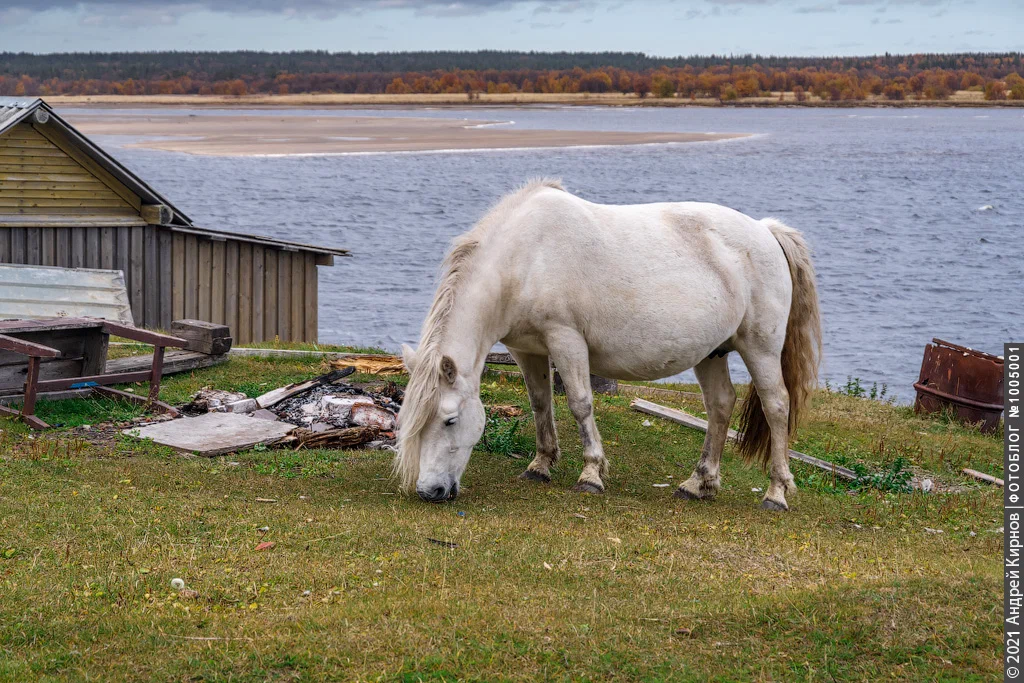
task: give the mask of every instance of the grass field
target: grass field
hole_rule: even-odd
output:
[[[563,398],[555,399],[563,456],[551,486],[517,481],[533,442],[532,423],[501,426],[501,453],[476,452],[455,504],[429,505],[395,494],[388,452],[259,450],[202,460],[124,437],[109,443],[83,441],[69,428],[137,414],[133,407],[81,400],[39,404],[39,415],[66,428],[35,435],[9,419],[0,425],[0,680],[314,681],[319,680],[452,681],[994,680],[1001,667],[1001,491],[959,477],[962,466],[1001,474],[1002,442],[938,419],[918,418],[907,408],[821,390],[795,449],[880,471],[902,457],[948,492],[903,494],[874,488],[858,491],[794,462],[799,490],[787,515],[757,509],[766,477],[744,466],[727,447],[720,497],[710,504],[675,500],[670,493],[694,466],[703,435],[629,410],[627,397],[601,397],[595,409],[613,471],[602,497],[569,493],[582,465],[580,444]],[[166,379],[161,398],[177,404],[205,383],[253,394],[321,371],[318,359],[293,359],[237,358],[222,366]],[[484,403],[527,406],[526,390],[516,378],[486,375]],[[698,400],[658,401],[699,413]],[[171,589],[172,578],[182,578],[194,596]]]

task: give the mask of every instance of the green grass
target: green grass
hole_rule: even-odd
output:
[[[929,495],[870,490],[855,495],[817,470],[793,462],[800,487],[787,514],[764,513],[757,506],[767,478],[726,451],[721,494],[710,504],[671,499],[672,488],[692,471],[703,435],[629,410],[627,397],[600,397],[595,410],[613,471],[601,498],[568,492],[583,465],[577,433],[562,396],[555,400],[563,457],[549,486],[516,480],[528,459],[483,451],[475,452],[454,505],[429,505],[395,494],[388,452],[265,450],[199,460],[123,436],[104,446],[87,444],[65,430],[33,435],[15,421],[0,422],[0,680],[290,681],[294,680],[483,681],[992,680],[1001,668],[1001,492],[958,476],[961,466],[1001,474],[1002,443],[954,424],[915,416],[909,409],[822,391],[794,448],[812,454],[881,471],[899,459],[959,493]],[[204,385],[255,393],[323,371],[319,359],[236,358],[221,366],[165,379],[160,397],[176,404]],[[76,400],[39,404],[42,418],[71,426],[131,417],[136,409],[113,403]],[[483,388],[485,403],[529,406],[519,380],[486,376]],[[188,600],[170,588],[171,578],[181,578],[199,595]],[[532,421],[526,418],[516,437],[532,448]],[[657,401],[700,413],[699,400]],[[270,550],[254,551],[261,540],[277,544]]]

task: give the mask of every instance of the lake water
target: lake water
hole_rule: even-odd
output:
[[[415,342],[434,289],[437,269],[450,239],[468,228],[502,194],[534,175],[559,176],[570,190],[590,200],[608,203],[697,200],[722,203],[756,217],[775,216],[804,232],[815,251],[825,334],[824,377],[842,384],[849,375],[888,386],[904,403],[912,398],[924,345],[935,336],[1001,355],[1003,341],[1024,340],[1024,322],[1019,314],[1024,276],[1024,111],[1009,109],[630,109],[580,108],[474,109],[468,110],[308,110],[287,112],[315,116],[379,115],[449,117],[508,121],[521,128],[756,133],[755,137],[734,141],[678,145],[351,156],[248,158],[208,157],[118,147],[126,140],[110,136],[96,139],[201,225],[352,249],[354,256],[320,272],[320,341],[397,348],[403,342]],[[280,111],[184,112],[202,115],[280,113]],[[742,365],[734,357],[734,378],[746,381]]]

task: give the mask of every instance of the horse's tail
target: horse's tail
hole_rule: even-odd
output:
[[[790,438],[794,435],[802,413],[810,396],[817,386],[817,379],[822,349],[821,326],[815,274],[809,249],[800,232],[774,219],[764,219],[765,223],[781,246],[788,263],[792,284],[792,298],[781,359],[782,375],[790,398],[788,432]],[[749,461],[759,461],[766,468],[771,454],[771,432],[755,387],[752,383],[740,417],[740,428],[743,434],[738,445],[740,453]]]

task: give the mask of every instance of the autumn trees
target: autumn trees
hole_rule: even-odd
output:
[[[793,93],[780,101],[855,102],[875,97],[891,100],[944,100],[960,90],[975,90],[988,100],[1024,100],[1024,61],[1021,54],[891,55],[863,58],[696,57],[661,59],[635,53],[524,53],[485,51],[474,53],[256,53],[252,52],[190,53],[56,54],[42,55],[0,53],[0,95],[226,95],[311,93],[396,94],[560,93],[633,94],[639,97],[713,99],[728,102],[754,97],[779,99],[779,93]]]

